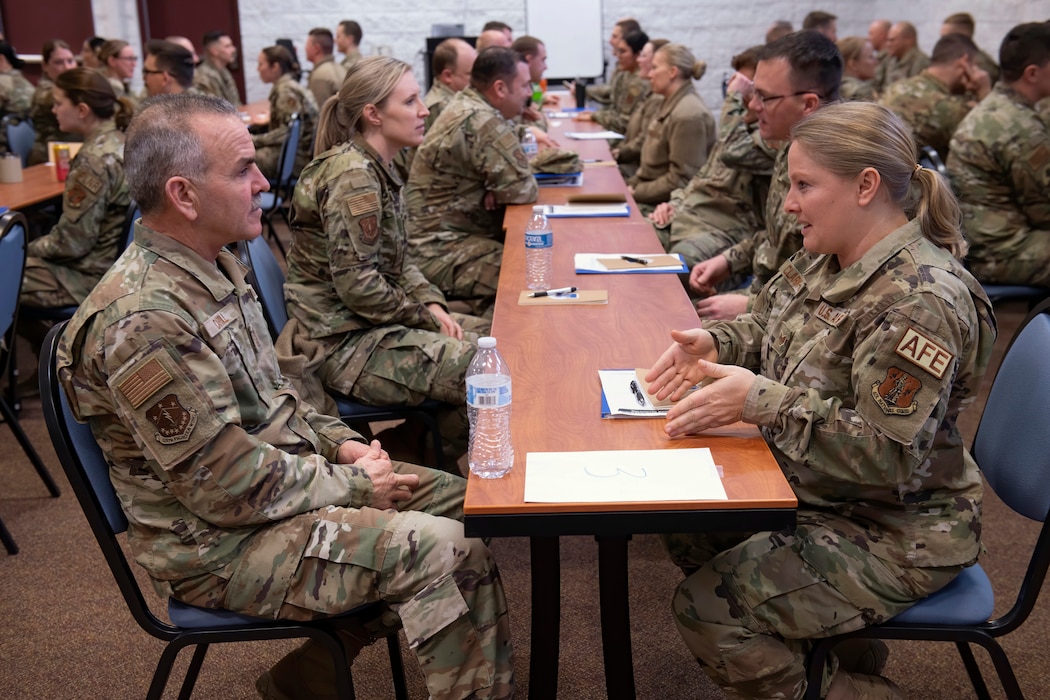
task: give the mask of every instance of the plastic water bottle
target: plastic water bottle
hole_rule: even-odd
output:
[[[534,205],[533,214],[525,228],[526,262],[526,287],[531,290],[544,290],[550,288],[553,274],[553,232],[542,205]]]
[[[521,141],[522,148],[528,160],[532,160],[537,155],[539,150],[537,141],[535,135],[530,128],[525,128]]]
[[[500,478],[511,470],[514,460],[510,428],[512,385],[509,369],[496,348],[496,338],[484,337],[478,340],[478,349],[466,372],[467,408],[469,423],[468,463],[471,472],[483,478],[490,479]]]

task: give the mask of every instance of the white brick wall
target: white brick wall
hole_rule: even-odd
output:
[[[971,11],[977,22],[976,42],[994,57],[1004,32],[1020,22],[1050,19],[1049,0],[872,0],[863,3],[856,0],[751,0],[743,3],[730,0],[604,0],[603,11],[606,37],[615,21],[626,16],[636,17],[651,37],[665,37],[685,44],[708,63],[708,71],[697,87],[710,106],[719,105],[721,79],[733,54],[762,41],[767,27],[775,19],[787,19],[799,27],[806,12],[819,8],[838,15],[838,35],[865,34],[872,18],[905,19],[917,25],[921,47],[928,53],[938,37],[941,20],[952,12]],[[519,35],[525,28],[525,0],[372,0],[335,9],[332,0],[240,0],[240,22],[249,102],[266,98],[269,87],[259,81],[255,68],[257,53],[280,36],[294,39],[304,62],[302,46],[308,31],[315,26],[334,28],[341,19],[356,19],[364,29],[362,48],[366,55],[378,52],[378,47],[389,47],[393,55],[412,63],[421,82],[424,76],[423,51],[432,23],[463,23],[468,34],[476,34],[488,19],[498,19],[511,24]],[[92,0],[98,33],[138,41],[135,0]]]

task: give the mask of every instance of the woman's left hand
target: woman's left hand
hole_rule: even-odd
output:
[[[730,365],[724,365],[704,360],[697,360],[698,367],[713,381],[686,396],[669,410],[666,417],[665,432],[672,437],[696,434],[708,429],[724,426],[741,420],[743,406],[747,395],[755,379],[754,373],[744,368]]]
[[[459,340],[463,340],[463,332],[462,328],[448,313],[440,304],[434,303],[430,303],[427,307],[440,325],[442,334]]]

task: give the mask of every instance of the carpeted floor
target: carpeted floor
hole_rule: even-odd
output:
[[[26,400],[20,421],[64,490],[60,499],[50,499],[6,426],[0,426],[0,454],[7,455],[0,468],[0,515],[21,547],[18,556],[0,556],[0,697],[20,700],[68,698],[117,700],[143,697],[163,645],[140,630],[128,614],[51,449],[37,399]],[[669,609],[669,597],[681,575],[666,559],[655,536],[635,537],[630,548],[631,604],[635,668],[639,698],[724,698],[704,676],[676,634]],[[591,538],[573,537],[562,542],[563,605],[561,638],[548,643],[560,643],[559,698],[582,700],[605,698],[596,584],[597,546]],[[950,645],[890,642],[891,655],[887,673],[912,699],[939,700],[973,697],[961,663]],[[1010,606],[1039,527],[1015,514],[989,494],[984,518],[986,552],[981,561],[997,586],[997,613]],[[194,698],[255,698],[254,679],[294,645],[293,642],[217,646],[210,652]],[[530,604],[528,544],[523,538],[493,541],[511,607],[520,698],[527,694]],[[1029,698],[1049,697],[1050,655],[1043,633],[1050,623],[1050,600],[1044,599],[1024,626],[1004,642]],[[366,648],[353,667],[359,699],[392,698],[384,644]],[[1000,339],[997,345],[1001,352],[1025,310],[1008,304],[1000,310]],[[406,648],[411,698],[428,698],[420,674]],[[965,421],[965,433],[971,437],[987,392]],[[1002,690],[992,682],[993,697],[1002,697]],[[991,669],[982,652],[977,652],[984,668]]]

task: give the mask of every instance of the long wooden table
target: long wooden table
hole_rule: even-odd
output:
[[[54,166],[49,164],[38,164],[23,169],[23,181],[18,183],[0,183],[0,206],[5,206],[13,210],[19,210],[54,199],[62,197],[64,190],[65,183],[57,181]]]
[[[664,435],[662,419],[601,419],[599,370],[649,366],[670,343],[670,329],[694,327],[699,322],[677,275],[670,274],[575,275],[572,257],[577,252],[661,253],[653,228],[632,207],[632,217],[613,219],[554,219],[554,285],[609,290],[608,306],[518,306],[517,301],[524,284],[524,224],[531,211],[530,206],[509,207],[504,221],[507,234],[493,321],[493,334],[513,376],[512,438],[515,452],[514,469],[501,480],[486,480],[470,475],[465,504],[465,529],[469,536],[530,536],[532,565],[532,640],[529,689],[531,698],[556,698],[560,604],[559,535],[595,535],[599,544],[599,584],[607,693],[610,698],[634,698],[627,588],[627,541],[632,534],[685,531],[778,529],[793,524],[797,500],[755,427],[740,424],[700,437],[673,440]],[[525,461],[528,452],[607,450],[655,450],[707,447],[722,470],[728,501],[597,503],[529,503],[524,501]],[[616,167],[596,166],[586,168],[583,188],[541,188],[540,203],[562,203],[570,192],[627,192]],[[563,148],[578,146],[582,157],[609,160],[606,142],[573,142],[559,137]],[[586,130],[586,124],[569,123],[561,129]]]

